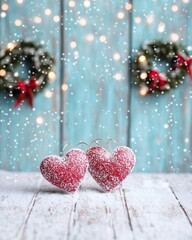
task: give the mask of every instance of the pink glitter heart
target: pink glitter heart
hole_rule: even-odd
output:
[[[47,180],[54,185],[68,192],[74,192],[77,190],[81,183],[84,177],[88,167],[88,160],[84,151],[75,148],[70,150],[70,151],[66,153],[65,157],[53,156],[49,156],[47,157],[41,162],[40,167],[41,172],[45,179]]]
[[[131,172],[135,164],[136,160],[135,156],[131,149],[127,147],[123,146],[121,146],[114,149],[114,150],[112,154],[111,154],[105,149],[101,147],[93,147],[89,149],[86,153],[87,156],[89,161],[89,171],[92,176],[96,181],[105,191],[109,191],[113,189],[121,183]]]

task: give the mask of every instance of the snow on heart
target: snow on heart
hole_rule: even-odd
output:
[[[136,160],[135,156],[131,149],[125,146],[121,146],[114,149],[113,153],[111,155],[106,149],[96,146],[98,147],[93,147],[89,149],[86,153],[87,156],[89,161],[89,171],[92,176],[96,181],[105,191],[109,191],[113,189],[121,183],[131,172],[135,164]]]
[[[44,178],[54,185],[68,192],[74,192],[77,190],[81,183],[86,173],[88,166],[88,160],[84,151],[76,148],[72,149],[66,153],[65,157],[54,156],[49,156],[44,158],[40,165],[40,169],[42,174]]]

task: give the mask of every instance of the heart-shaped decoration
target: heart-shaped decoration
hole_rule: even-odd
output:
[[[105,149],[101,147],[93,147],[89,149],[86,153],[87,156],[89,161],[89,171],[92,176],[96,181],[105,191],[109,191],[113,189],[117,186],[129,175],[133,168],[135,164],[136,160],[135,156],[131,149],[125,146],[121,146],[116,148],[115,148],[112,154],[111,154]]]
[[[72,149],[66,153],[65,157],[53,156],[49,156],[47,157],[41,162],[40,167],[41,172],[45,179],[47,180],[54,185],[68,192],[74,192],[77,190],[81,183],[84,177],[88,167],[88,160],[84,151],[75,148],[73,149]]]

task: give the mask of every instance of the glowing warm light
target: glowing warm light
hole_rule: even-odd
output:
[[[173,5],[171,9],[173,12],[177,12],[178,10],[178,6],[177,5]]]
[[[41,117],[37,117],[36,120],[37,125],[38,124],[42,124],[44,121],[45,120]]]
[[[2,18],[6,17],[6,12],[1,12],[1,16]]]
[[[82,26],[86,26],[87,22],[87,20],[86,19],[82,17],[82,18],[79,19],[79,24]]]
[[[22,4],[23,2],[23,0],[17,0],[17,3]]]
[[[134,22],[138,24],[141,23],[141,18],[139,17],[135,17],[134,21],[136,21]]]
[[[60,21],[60,17],[56,15],[56,16],[53,17],[54,22],[59,22]]]
[[[144,63],[146,61],[146,57],[143,55],[141,55],[138,60],[140,61],[138,62]]]
[[[3,3],[1,7],[3,11],[7,11],[9,7],[8,4],[4,3],[4,5]]]
[[[0,69],[0,76],[3,77],[6,75],[6,71],[4,69]]]
[[[154,15],[153,14],[149,14],[151,15],[147,16],[147,23],[149,24],[153,23],[154,19]]]
[[[164,32],[165,30],[165,25],[166,27],[165,23],[163,23],[161,22],[158,26],[158,32]]]
[[[90,1],[86,0],[84,2],[84,7],[89,8],[90,6]]]
[[[72,1],[69,1],[68,5],[70,5],[68,6],[72,8],[75,7],[75,1],[71,0]]]
[[[15,22],[16,27],[17,26],[21,26],[22,25],[22,21],[20,19],[16,19]]]
[[[117,15],[118,20],[119,19],[123,19],[124,17],[124,13],[122,12],[118,12]]]
[[[34,22],[38,24],[42,22],[42,20],[39,16],[35,16],[34,18]]]
[[[130,10],[132,9],[132,4],[128,3],[125,4],[125,9],[129,11]]]
[[[50,71],[48,75],[49,79],[51,80],[55,80],[56,78],[56,74],[52,71]]]
[[[140,78],[144,80],[145,79],[147,78],[147,73],[144,72],[140,74]]]
[[[172,33],[171,36],[170,36],[172,41],[174,41],[174,42],[179,40],[179,38],[178,34],[174,33]]]
[[[122,74],[120,73],[116,73],[114,77],[116,81],[117,80],[119,80],[117,81],[122,80]]]
[[[149,90],[147,86],[142,86],[139,91],[139,93],[141,96],[145,96],[148,92],[148,90]]]
[[[7,48],[10,50],[13,50],[15,48],[16,44],[17,43],[11,42],[7,44]]]
[[[48,15],[46,16],[51,15],[51,9],[45,9],[45,15]]]
[[[113,55],[113,59],[117,61],[120,60],[120,56],[121,57],[119,53],[114,53]]]
[[[106,42],[106,36],[102,35],[101,35],[99,39],[101,43],[102,42]]]
[[[94,40],[94,35],[92,34],[88,34],[85,39],[86,39],[86,41],[90,42]]]
[[[69,90],[68,89],[68,86],[65,82],[62,86],[62,90],[65,91]]]
[[[184,3],[189,3],[190,0],[183,0]]]
[[[51,98],[52,96],[52,92],[50,90],[46,90],[45,92],[45,96],[48,98]]]
[[[71,41],[70,46],[72,48],[76,48],[77,47],[77,43],[75,41]]]

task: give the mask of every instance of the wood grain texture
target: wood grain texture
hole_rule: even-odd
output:
[[[111,192],[107,193],[103,192],[94,180],[88,174],[79,190],[73,194],[67,194],[52,185],[43,179],[36,173],[29,174],[4,172],[0,171],[0,220],[1,240],[28,240],[32,239],[41,240],[48,239],[53,240],[65,239],[70,240],[74,239],[81,240],[91,239],[96,240],[124,240],[128,239],[139,240],[153,240],[168,240],[172,239],[179,240],[183,239],[187,240],[192,238],[192,226],[190,221],[192,192],[191,187],[192,175],[160,174],[133,174],[126,179],[121,186]]]
[[[69,90],[66,95],[65,128],[65,141],[72,143],[77,143],[81,141],[89,142],[96,138],[101,138],[105,140],[108,138],[113,138],[121,144],[126,144],[127,138],[126,134],[128,123],[128,118],[127,118],[129,106],[128,97],[129,88],[127,78],[127,57],[129,49],[128,36],[129,30],[129,22],[128,15],[124,8],[124,6],[127,1],[123,0],[118,1],[102,1],[91,1],[91,7],[86,9],[80,1],[76,3],[76,7],[70,9],[65,1],[65,42],[66,56],[65,67],[66,81],[69,86]],[[121,20],[117,20],[117,12],[124,11],[125,17]],[[119,61],[113,61],[113,53],[119,53],[121,57]],[[70,50],[70,42],[74,40],[77,44],[76,48]],[[113,78],[118,73],[122,74],[122,80],[118,81]],[[82,19],[86,19],[87,23],[84,27],[78,23]],[[87,41],[86,39],[91,34],[95,41]],[[106,37],[106,41],[101,42],[100,36]]]
[[[69,8],[69,1],[64,1],[64,33],[61,37],[60,22],[53,21],[53,16],[60,16],[62,0],[43,0],[39,2],[32,0],[19,4],[14,0],[0,0],[0,5],[8,2],[9,8],[5,17],[0,17],[0,44],[3,45],[11,41],[25,38],[39,42],[43,41],[45,49],[49,51],[56,59],[55,69],[57,76],[56,81],[50,83],[48,89],[53,92],[53,98],[46,98],[44,92],[35,98],[35,108],[32,112],[25,103],[17,110],[12,110],[14,100],[12,100],[0,92],[0,168],[16,171],[38,171],[40,161],[48,154],[59,154],[60,147],[68,143],[75,144],[81,141],[89,142],[96,138],[112,138],[122,145],[126,145],[128,141],[136,154],[138,160],[134,171],[159,172],[192,172],[192,92],[188,76],[184,85],[180,86],[169,94],[156,98],[152,96],[140,97],[134,87],[129,87],[131,79],[128,73],[130,66],[128,62],[128,54],[132,51],[133,59],[139,47],[145,42],[157,39],[161,39],[170,41],[172,32],[178,34],[183,45],[191,47],[192,35],[192,4],[181,1],[169,0],[128,1],[124,0],[115,1],[105,0],[91,1],[91,7],[87,9],[81,1],[75,1],[75,8]],[[126,2],[133,2],[133,9],[128,12],[124,9]],[[62,81],[68,85],[68,91],[60,92]],[[45,123],[38,125],[35,121],[39,116],[43,117]],[[15,27],[15,19],[21,19],[23,23],[21,27]],[[114,62],[113,53],[120,53],[120,60]],[[78,22],[84,17],[88,23],[83,27]],[[124,12],[124,19],[117,19],[117,12]],[[113,78],[118,73],[122,74],[122,80],[118,81]],[[38,24],[33,21],[35,16],[40,17],[42,22]],[[165,24],[165,32],[157,31],[160,25]],[[178,11],[174,12],[171,10],[173,5],[178,5]],[[45,9],[51,9],[51,16],[45,15]],[[90,42],[86,40],[92,33],[94,40]],[[71,48],[71,41],[77,42],[76,48]],[[107,37],[105,42],[100,42],[101,35]],[[137,24],[135,20],[141,17],[141,22]],[[61,46],[64,46],[65,53],[61,53]],[[148,18],[153,19],[152,23],[147,23]],[[60,125],[63,117],[63,129]],[[64,60],[64,65],[61,61],[61,55]],[[62,76],[61,68],[65,72]],[[131,20],[134,24],[132,29]]]
[[[184,84],[166,95],[157,97],[152,96],[140,97],[136,88],[132,88],[131,107],[131,147],[135,150],[137,157],[136,171],[159,172],[165,171],[170,172],[191,172],[192,154],[192,143],[191,139],[192,127],[192,117],[191,86],[189,77],[187,76]],[[140,46],[150,41],[157,39],[161,39],[165,41],[171,41],[172,33],[178,34],[179,40],[185,47],[191,46],[191,33],[192,22],[189,20],[192,13],[192,7],[191,3],[184,3],[181,1],[167,1],[152,0],[148,1],[133,1],[133,19],[134,23],[133,30],[133,59],[136,54]],[[164,24],[165,28],[164,32],[158,32],[158,28]],[[171,10],[173,5],[178,5],[178,11],[174,12]],[[147,22],[148,16],[154,20],[151,24]],[[140,17],[141,23],[136,23],[137,17]]]
[[[43,44],[44,49],[48,51],[56,58],[57,64],[54,70],[56,71],[57,77],[56,81],[52,81],[46,89],[35,97],[34,102],[35,109],[31,110],[29,106],[25,103],[17,109],[13,111],[13,104],[15,100],[10,98],[6,95],[0,93],[0,160],[1,168],[10,170],[29,171],[38,171],[39,167],[39,163],[47,154],[57,154],[59,150],[59,87],[60,89],[59,80],[60,76],[59,71],[60,66],[59,61],[60,42],[59,35],[59,23],[54,23],[53,18],[54,16],[59,14],[59,0],[54,1],[53,5],[51,0],[44,0],[39,2],[33,1],[26,1],[22,4],[18,4],[14,1],[8,0],[9,9],[8,9],[6,18],[0,18],[0,28],[2,29],[0,38],[1,40],[1,44],[4,45],[11,41],[16,41],[20,39],[27,39]],[[53,98],[46,98],[45,95],[46,90],[50,90],[53,94]],[[16,18],[22,20],[22,26],[20,27],[15,26],[15,22]],[[51,16],[46,16],[44,10],[51,7]],[[37,124],[36,121],[37,117],[43,117],[43,124]],[[42,23],[38,24],[34,22],[36,16],[40,17]]]

